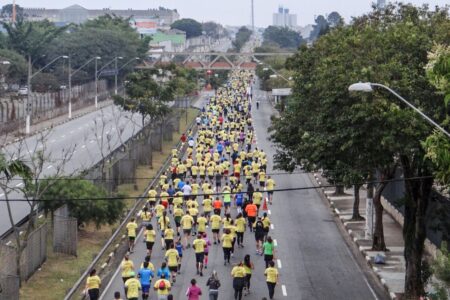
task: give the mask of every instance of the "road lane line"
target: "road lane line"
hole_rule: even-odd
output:
[[[61,135],[61,138],[65,138],[65,135]]]
[[[49,169],[50,169],[54,166],[50,165],[46,168]]]
[[[1,195],[0,193],[0,197],[3,197],[4,196],[3,192]]]
[[[270,226],[272,231],[274,229],[274,225],[272,224]]]
[[[277,260],[278,269],[281,269],[282,267],[281,261],[282,260],[278,259]]]
[[[287,297],[287,295],[286,286],[284,285],[282,285],[282,290],[283,296]]]
[[[277,247],[278,246],[277,241],[275,238],[273,241],[275,247]]]
[[[271,215],[271,210],[268,210],[268,214]]]
[[[83,145],[80,147],[84,149],[86,146],[87,145]]]
[[[20,183],[15,186],[18,187],[19,187],[23,185],[23,183]]]

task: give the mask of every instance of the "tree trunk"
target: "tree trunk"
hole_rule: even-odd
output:
[[[343,185],[336,185],[334,194],[332,195],[337,196],[343,195],[345,194],[344,187]]]
[[[373,199],[373,203],[375,210],[375,225],[373,237],[372,250],[377,251],[386,251],[386,247],[384,237],[383,220],[382,222],[383,217],[383,213],[384,209],[381,202],[381,195],[383,191],[387,184],[385,183],[380,183],[376,188],[375,195]]]
[[[360,198],[359,194],[361,185],[355,184],[354,187],[354,199],[353,208],[353,212],[351,220],[354,221],[364,220],[364,218],[360,215],[359,210]]]
[[[164,136],[163,133],[164,119],[162,118],[160,126],[160,151],[162,155],[163,152],[163,140]]]
[[[424,289],[424,283],[422,277],[422,261],[424,249],[424,243],[426,236],[426,213],[429,201],[433,183],[433,177],[414,180],[405,180],[405,187],[406,192],[405,199],[405,209],[403,233],[405,246],[404,250],[404,254],[406,266],[405,279],[405,299],[418,299],[425,294]],[[405,178],[409,178],[427,176],[432,174],[426,166],[414,166],[406,155],[402,155],[401,160]]]

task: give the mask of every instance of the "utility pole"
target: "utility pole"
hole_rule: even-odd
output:
[[[31,99],[30,99],[32,91],[31,81],[32,73],[32,68],[31,55],[28,55],[28,68],[27,85],[28,89],[27,94],[26,115],[26,127],[25,131],[26,135],[30,134],[30,130],[31,116],[30,118],[31,110]]]
[[[254,0],[251,0],[251,20],[253,34],[255,31],[254,15]]]

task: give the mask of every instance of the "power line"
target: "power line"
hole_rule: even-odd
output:
[[[86,198],[44,199],[38,199],[34,200],[26,199],[0,199],[0,202],[28,202],[33,201],[37,202],[56,201],[89,201],[118,200],[126,200],[131,199],[138,200],[148,198],[148,196],[140,196],[136,197],[128,196],[122,197],[106,197],[90,198]],[[353,184],[349,184],[349,186],[357,185],[374,184],[388,183],[393,182],[406,181],[410,181],[433,178],[433,176],[421,176],[419,177],[401,178],[386,180],[375,181],[355,182]],[[272,192],[299,191],[302,190],[312,190],[324,188],[334,188],[339,185],[320,185],[322,186],[301,187],[287,188],[269,190]],[[201,197],[204,196],[212,196],[233,195],[241,193],[246,194],[250,193],[247,191],[240,192],[231,192],[229,193],[217,192],[209,194],[202,194],[188,195],[191,196]],[[169,198],[184,197],[184,195],[176,196],[162,197],[159,195],[151,198],[159,199],[164,198]],[[261,193],[265,193],[269,191],[262,190]],[[258,192],[256,189],[253,193]]]

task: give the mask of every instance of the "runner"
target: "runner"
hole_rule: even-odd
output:
[[[245,282],[246,271],[244,267],[243,266],[243,262],[240,262],[239,264],[232,268],[231,275],[233,278],[234,298],[236,300],[241,300],[243,295],[243,290]]]
[[[219,235],[220,229],[220,225],[222,220],[220,216],[220,213],[218,214],[215,213],[210,219],[211,224],[211,228],[213,235],[213,240],[214,240],[213,244],[215,245],[218,243],[220,243]]]
[[[261,255],[263,254],[262,245],[264,238],[264,226],[262,221],[260,217],[258,217],[258,219],[253,226],[254,228],[255,237],[256,245],[256,254]]]
[[[208,260],[209,248],[211,245],[211,243],[207,236],[207,234],[205,231],[202,235],[202,237],[206,244],[204,252],[204,268],[207,269],[208,264]]]
[[[266,263],[266,268],[268,268],[270,262],[273,261],[274,254],[275,250],[274,244],[272,239],[269,235],[266,242],[264,242],[263,246],[265,265]]]
[[[230,264],[230,259],[232,246],[232,242],[233,238],[229,229],[225,227],[224,232],[221,238],[222,242],[222,246],[224,254],[224,265],[228,264],[226,263]]]
[[[190,247],[190,245],[189,241],[192,230],[193,224],[194,224],[194,220],[192,216],[188,214],[186,214],[181,218],[181,222],[180,220],[183,229],[184,237],[184,241],[183,248],[185,249]]]
[[[268,267],[265,271],[264,274],[266,276],[266,280],[269,292],[269,298],[272,299],[273,299],[275,290],[275,287],[278,282],[278,278],[279,274],[277,269],[273,266],[275,265],[273,261],[270,261]]]
[[[180,257],[178,252],[175,248],[175,246],[173,243],[169,246],[171,247],[166,251],[165,256],[167,260],[169,270],[171,274],[171,277],[172,283],[176,283],[176,276],[178,272],[178,268],[180,261]]]
[[[266,188],[268,195],[269,204],[272,205],[273,197],[273,192],[275,185],[276,185],[274,180],[270,177],[272,176],[268,176],[266,184]]]
[[[258,210],[257,206],[250,201],[250,203],[246,206],[245,211],[247,215],[248,225],[250,229],[251,233],[253,231],[253,227],[252,227],[255,222],[257,216],[257,212]]]
[[[245,291],[244,295],[248,295],[250,293],[250,289],[252,273],[254,266],[250,259],[250,255],[246,254],[244,258],[244,267],[246,272],[244,290]]]
[[[218,278],[217,273],[214,269],[211,276],[208,280],[206,284],[209,288],[209,296],[210,300],[218,300],[219,290],[221,284]]]
[[[133,253],[135,243],[136,235],[136,231],[138,227],[138,226],[136,223],[134,218],[131,218],[130,222],[126,225],[126,227],[128,232],[129,246],[128,248],[129,252]]]
[[[167,280],[166,279],[165,274],[161,274],[161,279],[157,280],[154,285],[154,289],[157,293],[158,297],[158,300],[167,300],[171,289],[171,285],[169,281]]]
[[[195,252],[196,261],[197,275],[203,276],[203,269],[204,257],[205,249],[207,246],[206,242],[203,238],[201,234],[198,234],[196,239],[193,241],[193,245]]]
[[[188,298],[188,300],[199,300],[201,295],[202,295],[202,290],[195,284],[197,283],[195,279],[192,279],[191,281],[191,285],[188,289],[186,293],[186,295]]]
[[[88,295],[90,300],[98,300],[100,295],[99,290],[101,285],[101,281],[100,277],[96,274],[96,269],[92,269],[90,272],[86,282],[85,293],[86,294]]]
[[[153,271],[149,268],[149,262],[144,262],[143,267],[139,270],[138,274],[138,278],[139,278],[142,290],[142,299],[144,300],[148,299],[149,295],[149,292],[151,284],[151,280],[154,276],[154,275]]]
[[[147,254],[150,258],[151,257],[156,235],[155,229],[154,231],[153,228],[152,224],[148,224],[146,228],[145,237],[146,246],[147,250]]]
[[[242,213],[239,213],[235,221],[236,227],[237,242],[238,246],[239,247],[243,248],[244,246],[243,242],[244,240],[244,234],[246,226],[246,221],[245,219],[242,215]]]
[[[143,289],[142,288],[140,281],[136,278],[136,276],[134,272],[130,274],[130,278],[125,282],[125,290],[126,296],[128,300],[138,300],[139,296],[139,291]]]
[[[124,257],[124,259],[121,264],[122,274],[122,278],[124,283],[130,278],[134,275],[134,264],[132,260],[130,260],[129,255],[130,254],[126,254]]]

